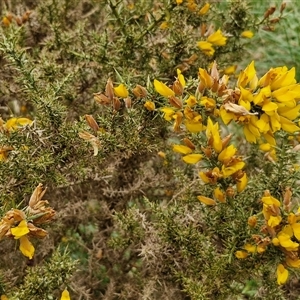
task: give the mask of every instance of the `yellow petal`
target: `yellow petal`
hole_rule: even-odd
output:
[[[201,178],[204,183],[210,183],[210,179],[209,178],[205,173],[206,172],[200,171],[199,174],[200,179]]]
[[[299,223],[296,223],[292,224],[292,227],[294,235],[299,242],[300,240],[300,225]]]
[[[173,151],[181,154],[187,154],[192,153],[192,149],[187,146],[183,145],[175,145],[177,144],[173,145]]]
[[[185,163],[191,164],[195,164],[199,162],[202,158],[203,156],[200,154],[190,154],[183,156],[182,159]]]
[[[286,262],[289,267],[298,268],[300,268],[300,259],[295,259],[295,260],[290,258],[290,257],[287,256],[286,258]]]
[[[245,244],[243,248],[249,252],[251,253],[255,253],[256,251],[256,246],[248,243],[246,244]]]
[[[186,119],[184,123],[187,130],[191,133],[198,133],[204,130],[204,127],[201,121],[189,120]]]
[[[208,11],[210,7],[210,4],[209,3],[205,3],[205,5],[200,9],[199,14],[201,15],[205,15]]]
[[[18,128],[19,127],[32,124],[33,121],[27,118],[17,118],[13,117],[15,118],[10,118],[5,124],[6,129],[10,130],[14,130]]]
[[[288,278],[288,270],[286,269],[285,268],[282,264],[279,264],[277,268],[277,281],[278,285],[282,285],[285,284]]]
[[[175,113],[174,109],[169,107],[164,107],[160,109],[164,114],[164,119],[167,121],[171,121],[173,116]]]
[[[239,259],[243,259],[247,257],[248,256],[248,252],[246,251],[242,251],[240,250],[235,252],[235,256]]]
[[[219,201],[222,203],[226,203],[226,196],[224,192],[218,187],[214,189],[214,197]]]
[[[238,86],[240,86],[245,87],[249,82],[255,78],[256,72],[254,64],[254,61],[252,61],[246,68],[245,70],[241,71],[241,72],[238,78],[237,85]]]
[[[300,131],[300,128],[294,123],[290,120],[281,116],[280,117],[281,128],[285,131],[290,133],[294,133],[296,131]]]
[[[213,56],[213,55],[215,51],[212,44],[206,41],[199,41],[197,44],[198,47],[208,56]]]
[[[185,101],[190,108],[196,105],[197,103],[197,101],[195,97],[196,96],[190,95],[188,99],[186,100]]]
[[[295,119],[299,116],[300,110],[300,105],[298,105],[292,108],[288,107],[279,107],[277,111],[278,111],[278,114],[290,120],[294,120]]]
[[[224,106],[222,105],[220,109],[220,114],[221,118],[225,125],[228,125],[235,117],[234,113],[230,112],[227,112]]]
[[[183,88],[185,87],[186,83],[184,76],[182,74],[180,69],[177,69],[177,77],[179,81]]]
[[[60,300],[70,300],[70,296],[68,291],[65,289],[62,293]]]
[[[281,246],[285,248],[286,250],[291,251],[297,251],[299,246],[299,244],[295,242],[292,241],[289,235],[281,232],[278,236],[278,240],[279,240]]]
[[[280,207],[281,205],[280,201],[275,198],[271,196],[264,196],[266,197],[262,197],[261,200],[264,204],[269,205],[273,205],[277,207]]]
[[[241,37],[245,38],[249,38],[249,39],[253,37],[254,35],[255,34],[251,31],[249,30],[245,30],[247,31],[243,31],[241,34]]]
[[[165,97],[175,96],[175,92],[168,87],[163,83],[155,79],[154,80],[154,87],[157,92],[161,95]]]
[[[237,183],[237,192],[239,192],[239,193],[243,191],[247,185],[248,181],[248,179],[246,173],[244,173],[242,177],[242,178],[239,179]]]
[[[129,94],[128,91],[124,85],[125,84],[120,84],[120,85],[114,88],[114,92],[116,96],[124,98],[127,98]]]
[[[229,75],[231,75],[235,73],[237,68],[237,65],[233,65],[226,67],[224,70],[224,74]]]
[[[146,101],[144,105],[145,108],[150,111],[154,111],[155,109],[155,103],[152,101]]]
[[[221,162],[225,162],[224,161],[232,158],[236,153],[237,149],[232,145],[229,145],[231,146],[227,147],[223,150],[221,152],[218,156],[218,160]]]
[[[211,206],[216,205],[216,203],[213,199],[203,196],[197,196],[198,200],[207,205]]]
[[[251,143],[256,143],[256,136],[251,132],[247,126],[244,126],[243,131],[247,141]]]
[[[212,34],[207,38],[207,42],[208,42],[216,46],[224,46],[226,43],[227,38],[223,35],[220,29],[218,30]]]
[[[22,220],[19,224],[19,225],[13,228],[11,228],[11,234],[16,238],[14,239],[18,239],[25,235],[29,233],[29,231],[26,220]]]
[[[23,255],[29,258],[30,259],[32,259],[35,251],[35,249],[31,242],[29,240],[27,236],[22,236],[20,239],[20,246],[19,248]]]
[[[295,67],[294,67],[289,70],[289,71],[282,73],[278,76],[276,78],[271,84],[271,88],[272,90],[276,90],[282,87],[288,86],[296,83],[295,76]]]
[[[1,295],[0,300],[9,300],[6,295]]]
[[[282,220],[281,216],[270,216],[269,220],[268,221],[268,225],[271,227],[275,227],[280,224],[281,220]]]
[[[238,162],[233,165],[228,167],[222,166],[222,173],[224,177],[225,178],[230,176],[239,170],[243,169],[245,165],[246,164],[242,161]]]

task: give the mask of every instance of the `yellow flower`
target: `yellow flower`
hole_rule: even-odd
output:
[[[300,268],[300,260],[299,258],[293,259],[287,256],[286,258],[286,262],[289,267],[298,268]]]
[[[191,164],[195,164],[199,162],[202,158],[203,156],[200,154],[196,154],[197,153],[193,154],[189,154],[182,157],[182,160],[186,163]]]
[[[288,251],[298,251],[299,245],[298,243],[292,241],[291,239],[292,235],[287,233],[283,231],[279,232],[278,237],[279,244],[283,247]]]
[[[290,213],[288,217],[288,221],[293,231],[293,233],[297,240],[300,241],[300,223],[297,223],[297,217],[294,215],[296,214]]]
[[[154,111],[155,109],[155,103],[152,101],[146,101],[144,105],[145,108],[150,111]]]
[[[199,70],[198,74],[200,78],[200,83],[205,87],[203,88],[207,88],[210,89],[212,86],[214,82],[214,80],[208,73],[205,69],[199,68]]]
[[[216,152],[219,153],[222,151],[222,141],[220,137],[219,130],[219,124],[217,123],[213,124],[212,120],[209,117],[207,123],[206,135],[210,145],[211,143]]]
[[[212,34],[207,38],[207,42],[208,42],[216,46],[224,46],[226,43],[227,38],[223,35],[220,29],[218,30]]]
[[[191,108],[197,104],[197,100],[196,100],[195,96],[190,95],[188,99],[186,100],[185,101],[190,108]]]
[[[7,121],[4,126],[7,130],[15,130],[22,126],[29,125],[33,123],[34,122],[27,118],[18,118],[14,117],[7,120]]]
[[[250,216],[248,219],[248,225],[253,228],[256,226],[257,222],[257,217],[255,216]]]
[[[214,189],[214,197],[219,201],[222,203],[226,203],[226,194],[218,187]]]
[[[116,95],[117,96],[123,98],[127,98],[129,94],[128,91],[124,85],[125,84],[120,84],[120,85],[114,88],[114,92]]]
[[[216,205],[216,203],[213,199],[203,196],[197,196],[198,200],[207,205],[211,206]]]
[[[249,252],[240,250],[235,252],[235,256],[239,259],[243,259],[247,257],[248,255],[248,253]]]
[[[272,146],[268,143],[262,143],[264,144],[260,144],[259,149],[265,152],[269,152],[271,150]]]
[[[254,35],[255,34],[251,31],[249,30],[245,30],[247,31],[243,31],[241,34],[241,37],[245,38],[249,38],[249,39],[253,37]]]
[[[160,25],[159,28],[163,30],[167,29],[169,26],[168,22],[167,21],[163,21]]]
[[[237,68],[237,65],[233,65],[226,67],[224,70],[224,74],[229,75],[231,75],[235,73]]]
[[[208,56],[213,56],[215,52],[215,48],[214,50],[212,43],[205,41],[199,41],[197,44],[197,45],[200,49],[202,51]]]
[[[176,0],[176,4],[179,5],[183,3],[183,0]]]
[[[9,300],[6,295],[1,295],[0,300]]]
[[[268,220],[268,225],[271,227],[275,227],[280,224],[280,223],[282,219],[282,217],[280,216],[270,216],[270,218]]]
[[[157,92],[161,95],[165,97],[175,96],[175,92],[168,87],[163,83],[155,79],[154,80],[154,87]]]
[[[65,289],[62,293],[60,300],[70,300],[70,296],[68,291]]]
[[[206,106],[204,107],[208,110],[211,110],[215,108],[216,106],[216,101],[212,98],[211,98],[204,96],[205,97],[201,97],[200,102],[201,105]]]
[[[202,123],[200,119],[199,121],[198,118],[194,118],[193,120],[187,120],[187,118],[184,122],[186,129],[191,133],[197,133],[203,131],[205,128]],[[202,117],[200,116],[199,116],[200,118]]]
[[[245,244],[243,248],[249,252],[251,253],[255,253],[256,251],[256,247],[257,249],[256,245],[253,245],[248,243],[246,244]]]
[[[223,163],[227,162],[226,161],[231,159],[236,153],[237,149],[232,145],[229,146],[222,150],[218,156],[218,160]]]
[[[173,117],[174,113],[175,115],[175,110],[173,108],[169,107],[164,107],[160,109],[164,114],[164,119],[167,121],[171,121]]]
[[[244,168],[245,164],[243,161],[238,161],[233,164],[228,166],[226,166],[222,165],[222,173],[224,178],[228,177],[240,170]]]
[[[279,264],[277,268],[277,281],[278,285],[281,285],[285,284],[288,278],[288,274],[289,274],[287,269],[285,269],[285,267],[281,264]]]
[[[18,224],[19,225],[13,228],[11,228],[11,234],[16,238],[14,239],[18,239],[27,234],[30,232],[28,228],[26,220],[23,220]]]
[[[254,64],[254,61],[252,61],[246,68],[245,70],[242,70],[238,78],[237,85],[239,87],[244,87],[248,84],[250,83],[251,88],[252,88],[256,87],[258,79],[257,80],[256,72]]]
[[[199,14],[201,15],[205,15],[208,11],[210,7],[210,4],[209,3],[205,3],[205,5],[200,9]]]

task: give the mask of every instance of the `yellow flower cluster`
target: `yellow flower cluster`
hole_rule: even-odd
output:
[[[210,163],[216,162],[216,165],[213,169],[199,172],[199,176],[205,184],[217,185],[219,181],[230,177],[236,186],[237,192],[242,192],[245,188],[247,184],[247,178],[246,173],[242,170],[245,165],[241,157],[236,156],[237,149],[232,145],[228,145],[230,141],[231,135],[221,139],[219,131],[219,123],[214,124],[210,118],[208,118],[207,126],[206,130],[207,146],[197,150],[195,145],[186,137],[183,141],[185,145],[177,144],[173,145],[173,151],[183,155],[182,159],[185,163],[192,164],[196,164],[203,158],[210,161]],[[218,185],[214,190],[214,198],[222,203],[226,202],[226,194],[231,197],[233,196],[235,192],[232,186],[228,185],[225,193]],[[198,196],[198,199],[202,202],[208,205],[215,205],[216,203],[213,199],[202,196]]]
[[[285,67],[271,68],[265,75],[258,79],[254,65],[252,61],[243,72],[241,72],[238,78],[235,89],[227,90],[227,95],[223,95],[224,100],[220,110],[220,114],[223,121],[226,125],[233,121],[243,125],[244,134],[248,142],[255,143],[262,138],[275,147],[276,143],[274,137],[274,133],[281,130],[292,133],[300,130],[300,129],[293,121],[298,117],[300,108],[299,100],[300,86],[295,79],[295,68],[289,70]]]
[[[15,131],[22,127],[28,125],[30,125],[34,122],[27,118],[18,118],[14,117],[9,119],[5,122],[0,118],[0,132],[8,135],[9,134],[13,131]],[[8,157],[8,153],[14,149],[12,146],[3,145],[5,146],[0,146],[0,161],[5,161]]]
[[[283,204],[277,199],[270,195],[269,191],[265,191],[264,195],[261,199],[263,207],[262,211],[263,221],[259,234],[253,234],[252,237],[254,244],[248,243],[244,245],[243,250],[240,250],[235,253],[236,257],[240,259],[246,258],[251,253],[258,253],[260,254],[266,251],[268,247],[276,247],[285,255],[285,262],[277,266],[277,283],[280,285],[284,284],[288,278],[288,271],[285,267],[296,268],[300,268],[299,248],[300,236],[300,207],[296,213],[290,212],[292,192],[289,187],[287,187],[283,197]],[[248,221],[249,226],[253,228],[257,227],[257,216],[251,216]]]
[[[17,209],[13,209],[7,212],[0,222],[0,240],[4,237],[13,237],[21,242],[19,248],[23,255],[31,259],[32,259],[34,255],[35,249],[31,242],[30,243],[29,237],[44,238],[48,233],[43,229],[36,226],[38,225],[50,222],[54,218],[55,212],[52,208],[48,206],[48,201],[41,199],[47,190],[45,188],[43,191],[42,184],[39,184],[37,188],[34,191],[30,199],[28,207],[23,211]]]
[[[206,34],[208,35],[205,41],[199,41],[197,44],[200,49],[205,55],[209,56],[213,56],[215,52],[215,48],[213,47],[218,47],[225,46],[226,44],[227,39],[221,31],[219,28],[216,32],[208,33]]]
[[[186,0],[186,5],[189,10],[193,12],[196,12],[198,7],[196,1],[194,0]],[[210,5],[209,3],[205,3],[200,9],[199,12],[198,10],[199,15],[205,15],[208,11],[210,7]],[[183,2],[183,0],[176,0],[176,4],[179,5],[181,5]]]

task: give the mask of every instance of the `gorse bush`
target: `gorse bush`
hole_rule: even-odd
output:
[[[267,70],[247,56],[247,50],[255,46],[252,37],[261,29],[273,34],[291,10],[284,3],[264,8],[254,14],[250,2],[241,0],[224,2],[200,1],[91,1],[79,0],[19,1],[0,2],[2,17],[0,43],[1,78],[0,83],[0,147],[1,207],[0,236],[1,240],[0,289],[1,299],[246,299],[296,299],[298,282],[300,228],[299,179],[299,87],[295,68],[275,65]],[[236,73],[238,62],[247,60],[247,67]]]

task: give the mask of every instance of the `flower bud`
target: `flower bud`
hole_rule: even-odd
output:
[[[266,19],[267,18],[275,12],[276,8],[275,6],[270,6],[272,7],[269,7],[267,11],[266,11],[264,15],[264,19]]]
[[[257,225],[257,217],[255,216],[250,216],[248,219],[248,225],[253,228]]]
[[[137,85],[132,91],[134,95],[138,98],[145,98],[147,95],[147,91],[143,86],[139,85]]]
[[[118,97],[113,97],[113,107],[115,111],[119,111],[121,107],[121,103]]]
[[[110,99],[108,100],[112,101],[114,97],[114,92],[112,80],[109,78],[107,81],[107,83],[105,89],[105,95]]]
[[[172,88],[176,95],[180,95],[178,96],[182,95],[183,91],[183,87],[179,80],[177,78],[176,80],[173,84]]]
[[[283,2],[281,5],[280,9],[280,13],[282,13],[286,7],[286,2]]]
[[[111,103],[111,101],[108,97],[101,93],[94,93],[93,96],[94,94],[94,99],[98,104],[103,105],[107,105]]]
[[[85,115],[85,118],[87,122],[91,129],[93,129],[96,133],[99,129],[99,127],[97,123],[93,117],[92,115]]]
[[[132,105],[132,101],[130,97],[126,97],[128,98],[123,99],[125,104],[125,107],[128,109],[130,109]]]
[[[176,97],[175,96],[171,96],[167,99],[169,99],[169,103],[176,108],[180,109],[181,107],[182,109],[183,104],[182,106],[182,101]]]
[[[184,138],[183,141],[185,145],[193,150],[195,150],[196,147],[195,146],[190,139],[186,138]]]
[[[235,191],[232,186],[229,186],[226,190],[226,195],[229,197],[233,198],[235,194]]]

